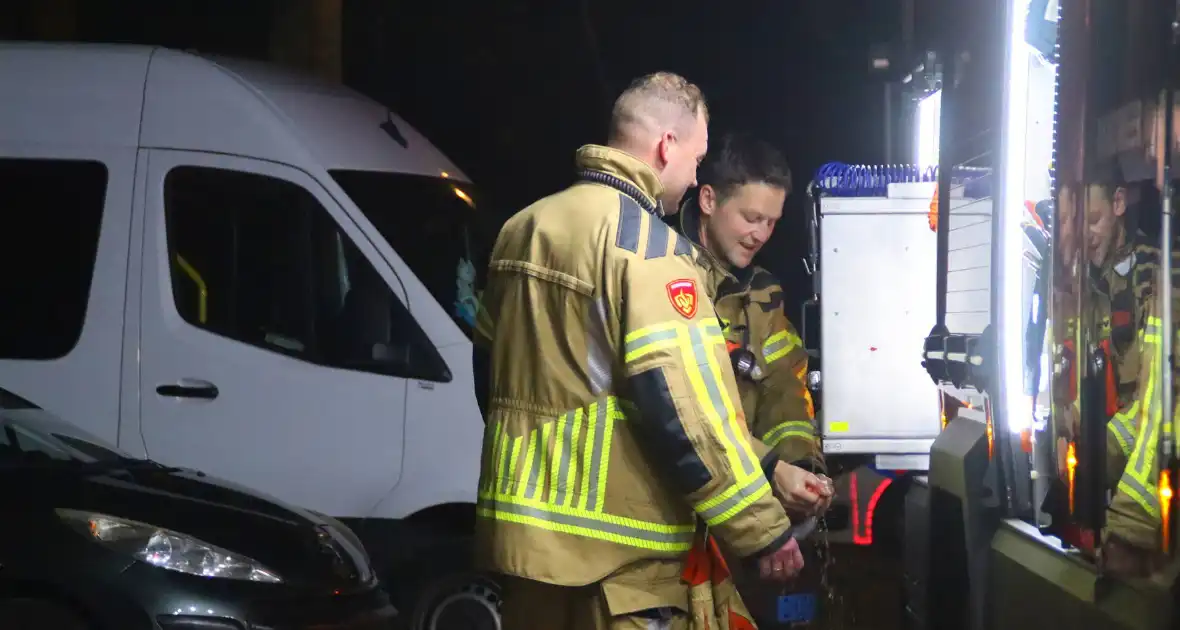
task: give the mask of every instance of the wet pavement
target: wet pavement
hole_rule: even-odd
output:
[[[826,563],[820,550],[811,549],[805,552],[808,565],[798,580],[786,586],[776,585],[762,581],[752,574],[742,575],[735,570],[735,578],[746,602],[757,619],[761,630],[903,630],[903,605],[902,563],[897,554],[884,552],[879,548],[834,543],[829,546],[830,558]],[[815,618],[811,625],[776,623],[776,605],[779,594],[816,593],[818,602]],[[825,577],[822,570],[825,565],[827,572]]]
[[[833,561],[829,569],[829,582],[835,597],[835,604],[830,611],[828,624],[813,626],[827,630],[902,630],[903,603],[902,565],[901,558],[870,547],[842,544],[831,544]]]

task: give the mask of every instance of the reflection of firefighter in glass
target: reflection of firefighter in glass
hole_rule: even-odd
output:
[[[1092,328],[1084,338],[1092,339],[1106,357],[1104,372],[1098,375],[1104,384],[1101,417],[1106,418],[1105,482],[1115,496],[1108,511],[1103,557],[1107,569],[1115,573],[1143,574],[1152,562],[1149,551],[1156,548],[1158,540],[1143,518],[1153,512],[1143,497],[1153,493],[1129,482],[1126,474],[1139,469],[1128,465],[1135,457],[1142,419],[1153,394],[1146,381],[1159,340],[1158,315],[1152,316],[1153,277],[1159,268],[1158,231],[1144,225],[1149,214],[1140,212],[1142,191],[1151,184],[1124,182],[1117,167],[1091,173],[1085,188],[1084,226],[1076,223],[1077,200],[1072,186],[1062,186],[1059,209],[1062,266],[1076,271],[1079,258],[1088,262],[1087,275],[1082,281],[1081,308],[1088,309]],[[1068,481],[1080,427],[1076,374],[1063,377],[1064,403],[1056,417],[1059,475]],[[1064,351],[1072,357],[1071,364],[1079,360],[1074,348],[1078,303],[1067,283],[1060,283],[1058,298],[1065,329]]]

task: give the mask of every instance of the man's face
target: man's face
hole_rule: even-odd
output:
[[[1112,195],[1109,188],[1099,185],[1091,185],[1088,189],[1088,195],[1086,211],[1087,229],[1086,242],[1088,254],[1092,263],[1103,264],[1116,245],[1120,222],[1125,210],[1125,192],[1120,188],[1114,190]]]
[[[701,188],[699,195],[705,243],[711,252],[733,267],[744,268],[751,264],[754,257],[770,237],[777,222],[781,217],[787,195],[785,189],[760,182],[751,182],[739,186],[723,199],[719,198],[715,189],[708,185]]]
[[[1058,233],[1057,237],[1059,241],[1055,246],[1058,250],[1064,268],[1068,269],[1073,265],[1077,252],[1076,221],[1074,187],[1064,184],[1060,190],[1054,220],[1058,228]]]
[[[697,184],[697,170],[707,151],[708,141],[707,123],[703,115],[699,114],[691,125],[686,125],[686,130],[679,134],[668,132],[661,141],[660,149],[665,165],[660,175],[664,190],[661,200],[665,212],[669,214],[677,212],[681,201],[686,191]]]

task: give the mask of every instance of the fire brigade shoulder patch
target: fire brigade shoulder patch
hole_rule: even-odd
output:
[[[690,319],[696,314],[698,305],[697,285],[695,280],[687,279],[679,279],[671,282],[666,285],[668,297],[673,307],[684,317]]]

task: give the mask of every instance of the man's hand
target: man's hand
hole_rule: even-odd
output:
[[[790,514],[808,516],[820,515],[827,510],[834,494],[834,490],[830,479],[825,476],[818,476],[800,468],[780,461],[775,465],[773,488],[776,496]]]
[[[779,549],[772,553],[762,557],[759,561],[760,576],[765,579],[776,581],[788,581],[796,577],[804,566],[804,560],[796,540],[792,538]]]

